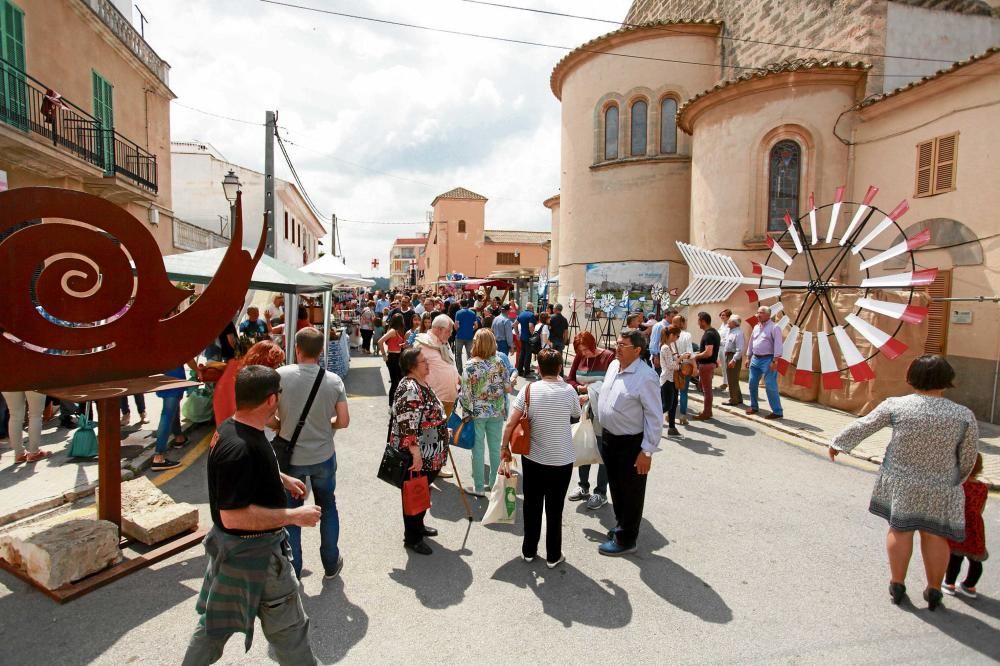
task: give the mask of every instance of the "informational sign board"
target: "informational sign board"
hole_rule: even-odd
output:
[[[951,315],[951,323],[956,324],[971,324],[973,320],[973,315],[972,311],[966,310],[952,310]]]
[[[592,289],[596,302],[609,295],[616,299],[616,306],[608,315],[614,318],[623,319],[629,311],[642,310],[649,313],[655,309],[655,304],[650,297],[654,284],[668,285],[669,269],[669,262],[637,261],[639,262],[612,262],[586,264],[585,283],[589,293]],[[584,312],[587,318],[593,318],[592,312],[594,305],[589,298]]]

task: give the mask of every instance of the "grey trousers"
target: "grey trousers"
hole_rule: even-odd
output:
[[[462,350],[465,349],[470,359],[472,355],[473,340],[456,339],[455,347],[456,365],[460,375],[463,371],[463,367]]]
[[[258,611],[258,615],[264,635],[274,648],[279,664],[293,666],[313,666],[318,663],[312,651],[308,638],[309,623],[299,595],[299,585],[288,556],[273,552]],[[201,620],[191,639],[183,661],[183,666],[199,666],[216,662],[220,659],[229,636],[221,637],[209,637]]]

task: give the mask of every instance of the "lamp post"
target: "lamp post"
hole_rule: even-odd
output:
[[[223,179],[222,184],[225,196],[230,205],[230,234],[235,217],[235,203],[237,198],[237,194],[241,189],[242,184],[239,179],[234,170],[230,169]]]

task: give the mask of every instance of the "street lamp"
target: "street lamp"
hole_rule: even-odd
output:
[[[222,184],[225,196],[230,205],[230,233],[235,219],[235,205],[238,193],[241,189],[242,184],[234,170],[230,169],[223,179]]]

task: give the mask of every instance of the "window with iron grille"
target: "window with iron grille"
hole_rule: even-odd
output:
[[[915,177],[915,186],[914,197],[930,196],[956,190],[957,152],[958,133],[935,138],[917,145],[917,159]]]
[[[519,253],[513,252],[498,252],[496,263],[499,265],[520,265],[520,258]]]

